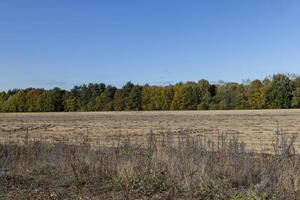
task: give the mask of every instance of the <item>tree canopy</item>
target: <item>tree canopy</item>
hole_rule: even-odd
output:
[[[0,112],[59,112],[63,111],[67,112],[74,111],[122,111],[126,110],[130,111],[149,110],[199,110],[230,109],[263,109],[300,108],[300,77],[294,76],[293,77],[283,74],[276,74],[271,77],[262,80],[254,80],[247,83],[237,83],[231,82],[227,83],[221,82],[217,84],[211,84],[209,81],[202,79],[197,82],[178,83],[174,85],[163,86],[139,85],[127,82],[123,87],[119,88],[101,83],[93,83],[74,86],[70,91],[56,87],[48,90],[36,88],[16,89],[0,92]]]

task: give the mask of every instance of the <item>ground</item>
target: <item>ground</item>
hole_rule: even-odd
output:
[[[151,130],[158,136],[170,131],[176,136],[183,131],[194,137],[208,137],[217,143],[217,136],[223,133],[230,135],[234,134],[239,136],[239,139],[245,143],[247,149],[251,150],[268,152],[273,150],[273,145],[275,142],[275,133],[278,128],[288,137],[300,133],[300,110],[238,110],[236,111],[153,111],[131,112],[91,112],[87,113],[83,112],[69,113],[4,113],[0,114],[0,134],[1,140],[13,140],[22,143],[27,140],[41,140],[50,142],[63,140],[72,143],[77,143],[85,140],[94,145],[109,145],[116,142],[117,138],[124,137],[122,138],[130,137],[131,141],[140,143],[145,140],[146,136]],[[300,137],[297,137],[295,144],[296,151],[300,151]]]

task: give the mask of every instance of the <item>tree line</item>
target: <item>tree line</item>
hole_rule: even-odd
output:
[[[195,82],[178,83],[174,85],[163,86],[137,85],[130,82],[126,83],[122,88],[117,88],[113,86],[102,83],[93,83],[74,86],[71,90],[64,90],[57,87],[49,90],[32,88],[22,89],[15,89],[4,92],[0,92],[0,112],[53,112],[90,111],[128,111],[151,110],[218,110],[241,109],[271,109],[300,108],[300,76],[291,76],[283,74],[276,74],[263,80],[255,80],[244,83],[237,83],[233,82],[213,84],[206,80],[202,80]]]

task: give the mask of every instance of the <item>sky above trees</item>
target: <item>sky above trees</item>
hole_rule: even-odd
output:
[[[223,1],[219,0],[199,1],[159,0],[147,1],[117,0],[107,1],[73,1],[69,0],[37,1],[30,0],[26,1],[9,0],[0,2],[0,67],[1,71],[0,90],[19,88],[35,87],[52,88],[56,86],[66,89],[71,89],[74,85],[92,82],[102,82],[120,87],[128,81],[138,84],[150,84],[165,85],[182,81],[197,81],[203,78],[212,81],[240,81],[247,79],[263,78],[268,75],[276,73],[300,73],[300,0],[268,0],[264,1],[256,0],[249,1],[233,0]]]

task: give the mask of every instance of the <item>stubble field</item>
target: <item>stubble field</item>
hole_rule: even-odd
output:
[[[300,141],[297,135],[300,131],[300,110],[258,110],[256,111],[204,111],[131,112],[59,113],[22,113],[0,114],[0,199],[153,199],[288,199],[299,199],[300,191]]]
[[[219,136],[226,134],[230,139],[231,135],[238,136],[240,140],[244,142],[248,150],[253,150],[261,152],[268,152],[272,151],[276,136],[275,135],[276,130],[280,129],[282,134],[289,138],[300,133],[300,110],[244,110],[242,111],[162,111],[140,112],[105,112],[75,113],[7,113],[0,114],[0,133],[1,141],[16,141],[22,143],[27,140],[40,140],[48,142],[58,142],[63,141],[68,143],[77,144],[83,142],[87,142],[93,145],[113,145],[121,138],[125,139],[129,138],[132,143],[142,144],[147,139],[147,135],[151,131],[159,138],[169,132],[173,133],[175,140],[179,135],[184,134],[193,137],[203,137],[216,143]],[[296,138],[295,147],[297,151],[300,149],[300,138]]]

